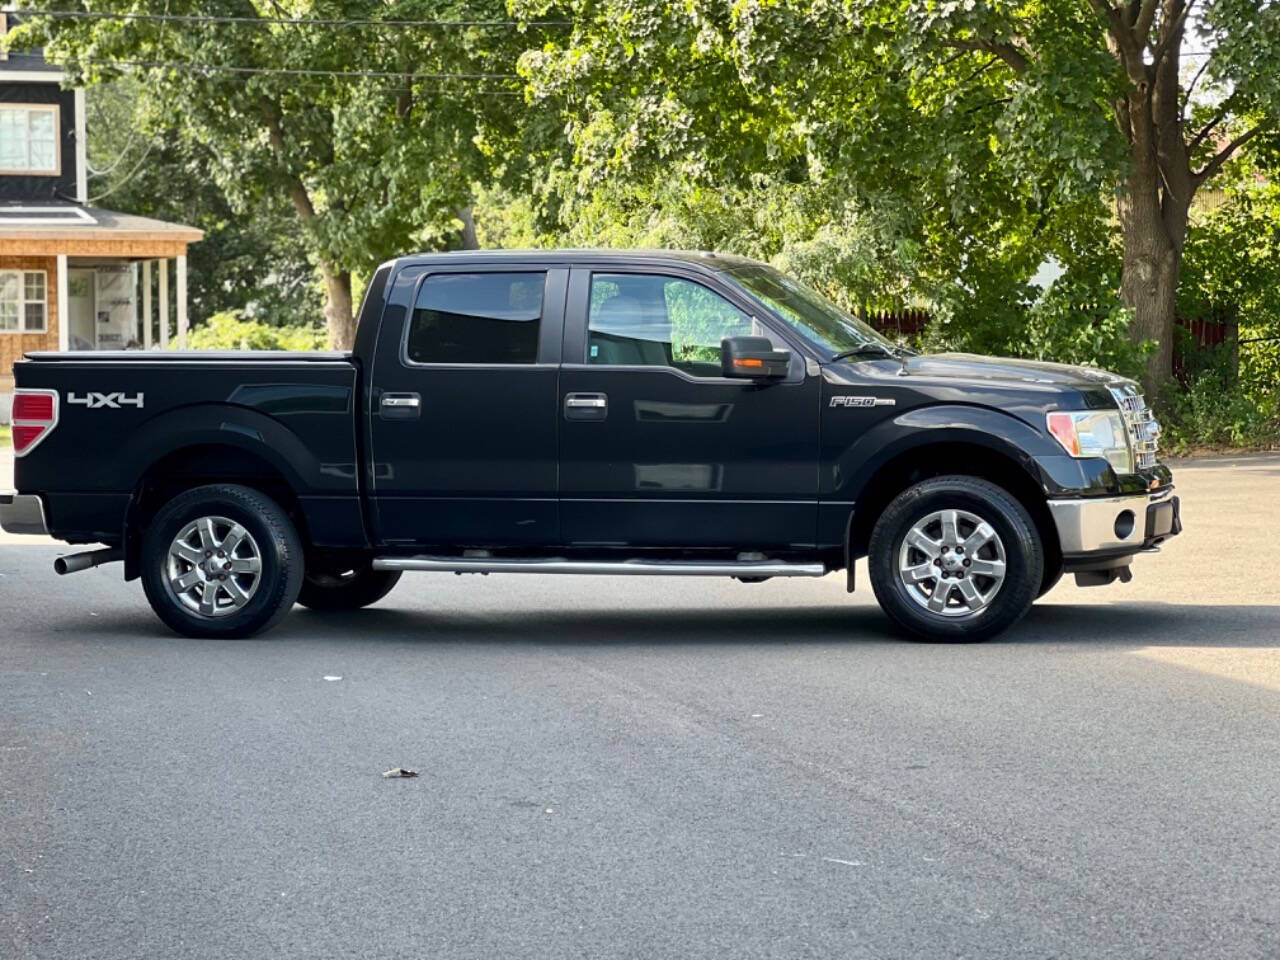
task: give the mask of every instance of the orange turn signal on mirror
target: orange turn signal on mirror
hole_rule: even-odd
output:
[[[756,358],[736,358],[732,361],[734,366],[749,367],[759,368],[763,366],[763,360]]]

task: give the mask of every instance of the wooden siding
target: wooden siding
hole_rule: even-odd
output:
[[[43,333],[32,333],[0,332],[0,392],[6,392],[12,389],[12,366],[25,352],[58,349],[58,312],[57,261],[55,256],[0,256],[0,270],[38,270],[46,272],[47,314],[47,331]]]
[[[133,236],[107,239],[91,237],[79,238],[66,236],[42,238],[38,237],[16,238],[0,237],[0,258],[16,257],[55,257],[60,254],[76,257],[104,257],[134,259],[151,259],[172,258],[186,254],[188,243],[186,239],[178,239],[158,233],[152,236]]]

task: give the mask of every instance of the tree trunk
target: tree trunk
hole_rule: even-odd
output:
[[[1180,270],[1180,255],[1166,244],[1153,243],[1150,236],[1125,228],[1124,236],[1122,299],[1135,312],[1129,335],[1137,342],[1154,341],[1157,349],[1148,357],[1143,383],[1145,393],[1150,399],[1159,396],[1172,374],[1173,342],[1176,311],[1176,293]]]
[[[325,281],[326,291],[326,301],[324,309],[327,325],[330,348],[336,350],[350,350],[354,342],[355,323],[353,312],[351,276],[349,271],[339,270],[327,261],[321,263],[321,270]]]
[[[1150,103],[1139,94],[1131,97],[1127,109],[1120,112],[1123,120],[1132,130],[1132,166],[1124,190],[1117,200],[1123,243],[1122,300],[1135,312],[1129,335],[1136,342],[1153,341],[1157,347],[1148,359],[1142,382],[1148,399],[1157,399],[1171,377],[1177,293],[1191,192],[1176,174],[1172,179],[1179,182],[1174,190],[1165,168],[1177,169],[1159,152],[1156,140],[1159,133],[1150,119]]]
[[[480,249],[473,216],[473,208],[469,205],[457,210],[456,215],[463,225],[460,235],[462,250],[476,250]]]

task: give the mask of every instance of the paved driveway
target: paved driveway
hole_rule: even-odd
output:
[[[360,615],[322,616],[299,610],[264,640],[229,642],[178,640],[157,625],[137,588],[108,568],[59,579],[50,570],[54,544],[0,542],[0,958],[268,957],[1117,957],[1273,958],[1280,954],[1280,601],[1280,457],[1181,464],[1186,534],[1157,557],[1139,559],[1133,583],[1089,591],[1059,586],[1016,631],[990,644],[956,647],[906,643],[890,635],[866,588],[848,599],[839,580],[759,583],[590,578],[418,576]],[[381,771],[402,764],[422,771],[417,780],[383,780]]]

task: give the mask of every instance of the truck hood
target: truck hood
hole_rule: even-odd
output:
[[[1034,384],[1072,388],[1117,387],[1133,382],[1117,375],[1097,368],[1028,360],[999,358],[959,353],[947,353],[909,357],[905,364],[908,374],[935,379],[952,379],[970,382],[981,381],[1011,384]]]

